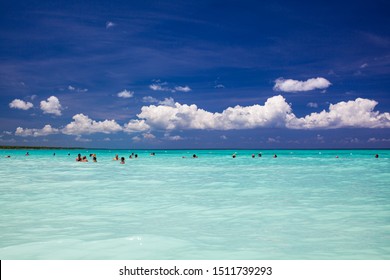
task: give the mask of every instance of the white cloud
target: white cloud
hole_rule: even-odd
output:
[[[175,102],[173,98],[171,97],[167,98],[166,98],[163,100],[158,102],[159,105],[167,106],[171,107],[175,107]]]
[[[284,98],[280,95],[269,98],[266,102],[264,106],[256,105],[245,107],[237,106],[233,108],[229,107],[221,113],[211,113],[199,108],[195,105],[190,105],[175,103],[173,107],[165,105],[155,106],[156,105],[145,106],[141,108],[141,113],[137,115],[140,119],[145,119],[146,123],[153,127],[167,129],[215,129],[219,130],[240,129],[245,129],[270,126],[280,127],[284,127],[288,117],[292,114],[290,105],[286,103]]]
[[[172,93],[177,91],[182,92],[188,92],[192,90],[189,86],[180,86],[170,87],[167,82],[162,82],[159,80],[155,80],[153,84],[149,85],[149,88],[155,91],[163,91],[172,92]]]
[[[222,84],[218,84],[213,87],[215,88],[219,88],[217,89],[224,88],[226,87]]]
[[[123,98],[129,98],[133,97],[134,93],[133,91],[124,90],[118,93],[117,94],[118,97]]]
[[[150,126],[147,124],[146,124],[145,120],[130,120],[126,125],[125,123],[123,130],[128,133],[138,132],[150,130]]]
[[[172,141],[179,141],[184,140],[184,138],[178,135],[173,135],[175,136],[168,136],[167,138]]]
[[[307,105],[307,107],[314,108],[318,108],[318,104],[314,102],[309,102]]]
[[[191,91],[191,88],[187,86],[176,86],[174,89],[176,90],[174,91],[187,92]]]
[[[280,138],[278,137],[275,138],[269,137],[267,141],[269,143],[280,143]]]
[[[365,63],[361,65],[360,68],[363,69],[367,67],[368,65],[369,64]]]
[[[221,135],[220,138],[224,140],[227,140],[228,139],[227,136],[223,135]]]
[[[75,139],[75,141],[82,142],[90,142],[93,140],[86,138],[82,138],[81,134],[80,136],[79,134]]]
[[[324,89],[328,88],[331,84],[327,79],[320,77],[316,77],[318,78],[313,78],[309,79],[306,81],[301,81],[290,79],[278,78],[280,79],[275,80],[275,85],[273,89],[276,91],[291,92],[308,91],[316,89]]]
[[[138,136],[136,136],[131,139],[135,142],[140,142],[142,139]]]
[[[164,83],[162,84],[153,84],[149,86],[149,88],[155,91],[171,91],[171,89],[170,89],[167,87],[165,87],[161,86],[166,83]]]
[[[106,24],[106,29],[112,28],[112,27],[116,26],[116,24],[110,21],[107,21]]]
[[[15,135],[20,136],[24,136],[22,137],[29,136],[34,136],[34,137],[51,135],[52,134],[56,134],[60,132],[58,129],[51,127],[51,125],[46,125],[41,129],[25,129],[21,127],[18,127],[15,132]]]
[[[293,113],[291,107],[281,95],[268,98],[264,105],[256,105],[244,107],[240,106],[230,107],[225,110],[221,113],[212,113],[199,108],[195,105],[183,105],[177,102],[170,106],[164,105],[154,106],[156,105],[144,106],[141,109],[141,113],[136,115],[152,128],[172,130],[177,129],[202,129],[217,130],[248,129],[262,127],[284,127],[292,129],[329,129],[346,127],[373,128],[390,128],[390,113],[381,113],[373,111],[377,103],[376,101],[359,98],[354,101],[342,102],[330,105],[329,110],[311,114],[301,118],[296,117]]]
[[[97,121],[91,119],[87,116],[83,114],[77,114],[72,117],[74,121],[66,125],[62,132],[69,135],[77,135],[97,133],[106,133],[104,134],[114,133],[122,130],[122,128],[115,120],[111,120]]]
[[[151,96],[146,96],[142,98],[142,102],[147,103],[158,103],[159,101],[159,100]]]
[[[47,100],[48,101],[41,101],[40,103],[40,107],[42,111],[43,109],[43,113],[48,114],[53,114],[59,116],[61,115],[61,110],[62,108],[58,98],[54,96],[50,96]]]
[[[373,111],[375,107],[378,103],[376,101],[367,99],[358,98],[354,101],[342,102],[335,104],[331,104],[328,111],[323,110],[321,113],[313,113],[302,118],[292,118],[287,124],[287,128],[300,129],[316,129],[320,128],[325,129],[339,128],[343,127],[374,128],[390,128],[390,114],[386,112],[381,114],[378,112]]]
[[[369,138],[367,142],[375,142],[373,143],[378,142],[390,142],[390,138],[383,138],[379,139],[374,137],[373,138]]]
[[[144,133],[142,134],[144,139],[146,139],[151,140],[156,138],[155,135],[154,135],[150,133]]]
[[[73,91],[75,91],[81,93],[86,92],[89,90],[87,89],[83,89],[74,87],[70,85],[68,86],[68,90]]]
[[[26,102],[22,100],[18,99],[14,99],[10,104],[9,102],[9,107],[12,108],[16,109],[27,110],[33,107],[33,104],[30,102]]]

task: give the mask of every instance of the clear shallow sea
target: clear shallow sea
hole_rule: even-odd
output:
[[[30,156],[25,156],[26,150],[0,150],[0,259],[390,259],[390,150],[298,150],[262,151],[262,158],[251,158],[251,154],[261,151],[237,150],[237,158],[232,159],[233,150],[157,150],[153,151],[107,150],[29,150]],[[78,152],[88,156],[89,163],[76,163],[75,158]],[[125,166],[111,159],[116,155],[127,157]],[[92,163],[89,153],[97,153],[98,163]],[[140,158],[129,160],[131,151],[137,153]],[[195,152],[200,158],[191,159]],[[150,156],[150,152],[155,152],[157,156]],[[271,158],[276,153],[279,158]]]

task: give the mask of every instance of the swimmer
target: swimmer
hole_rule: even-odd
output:
[[[149,155],[151,156],[155,156],[155,152],[153,152]]]
[[[97,162],[97,158],[95,154],[93,157],[93,162]]]
[[[82,159],[82,162],[88,162],[87,157],[85,155]]]
[[[139,155],[135,154],[135,158],[138,158],[138,156]]]
[[[123,157],[121,157],[121,161],[120,164],[125,164],[125,158]]]
[[[81,154],[78,154],[77,159],[76,157],[76,161],[81,162],[82,161]]]
[[[9,158],[12,156],[8,155],[4,157]]]
[[[119,160],[119,156],[117,155],[112,159],[115,161]]]
[[[277,158],[277,156],[278,155],[274,154],[273,158]]]
[[[68,156],[70,156],[70,153],[68,153]]]
[[[231,156],[234,158],[236,158],[236,153],[235,153]]]
[[[26,152],[25,156],[29,156],[29,152]]]
[[[195,154],[194,153],[192,157],[194,158],[198,158],[199,157]]]
[[[53,157],[54,156],[57,154],[53,153]]]
[[[133,158],[131,154],[129,157],[131,160]]]
[[[377,154],[376,153],[375,158],[379,158],[379,155]]]
[[[262,154],[260,153],[259,152],[258,157],[262,157]]]
[[[256,155],[252,154],[252,158],[255,158],[255,156]]]

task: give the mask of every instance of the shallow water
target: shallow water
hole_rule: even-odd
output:
[[[0,232],[0,259],[390,259],[390,150],[300,150],[262,151],[263,157],[251,158],[251,154],[261,152],[246,150],[158,150],[154,151],[96,150],[29,150],[30,156],[25,156],[26,150],[0,150],[0,201],[1,205]],[[97,153],[98,162],[79,163],[74,160],[78,152],[87,155]],[[116,154],[126,157],[126,164],[122,165],[112,159]],[[138,159],[128,159],[131,152],[138,153]],[[233,152],[238,152],[235,160],[231,156]],[[197,159],[191,158],[194,153],[198,155]],[[155,152],[157,156],[150,156],[150,152]]]

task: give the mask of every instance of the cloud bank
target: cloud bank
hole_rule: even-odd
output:
[[[298,117],[294,114],[291,106],[281,94],[267,99],[264,105],[241,106],[229,107],[221,112],[210,112],[202,109],[193,104],[192,105],[173,103],[173,99],[168,102],[174,104],[166,104],[143,106],[141,112],[137,115],[138,119],[132,119],[122,126],[114,120],[95,121],[83,114],[73,115],[73,121],[60,130],[47,125],[42,129],[25,129],[20,127],[16,129],[15,135],[24,136],[40,136],[58,133],[70,135],[80,135],[98,133],[110,134],[122,131],[126,133],[149,133],[154,130],[164,130],[168,131],[179,130],[233,130],[263,128],[280,128],[310,130],[315,129],[360,128],[390,128],[390,112],[381,113],[374,110],[378,102],[372,100],[360,98],[350,101],[331,104],[328,109],[318,113],[312,113],[303,117]],[[180,140],[177,137],[170,140]]]
[[[327,79],[320,77],[316,77],[318,78],[313,78],[309,79],[306,81],[301,81],[290,79],[279,78],[275,80],[275,84],[273,88],[275,91],[290,92],[294,92],[309,91],[317,89],[324,89],[328,88],[331,84]]]

